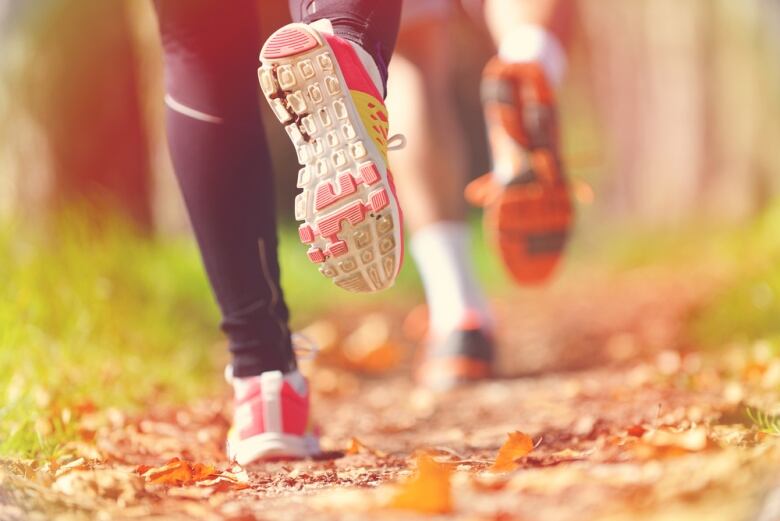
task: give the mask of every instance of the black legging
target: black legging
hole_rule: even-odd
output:
[[[155,0],[164,50],[165,65],[168,139],[171,157],[211,285],[222,312],[222,328],[228,337],[235,376],[248,376],[271,370],[289,371],[296,366],[288,324],[289,313],[280,288],[275,214],[270,156],[260,117],[256,74],[260,44],[257,0]],[[375,59],[384,79],[398,30],[401,0],[315,0],[316,11],[311,13],[312,0],[290,0],[292,18],[309,23],[323,17],[331,19],[336,34],[363,45]]]

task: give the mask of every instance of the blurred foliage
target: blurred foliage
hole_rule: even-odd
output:
[[[193,245],[188,241],[152,241],[141,238],[119,223],[110,224],[111,233],[99,233],[79,219],[63,219],[55,233],[45,235],[19,223],[0,226],[0,276],[4,282],[0,294],[0,454],[49,453],[71,435],[57,416],[62,409],[92,402],[98,406],[138,407],[157,396],[174,401],[207,391],[214,381],[212,357],[214,353],[216,313]]]
[[[780,416],[769,414],[759,409],[751,407],[748,407],[746,411],[748,416],[758,428],[762,432],[776,436],[780,436]]]
[[[713,293],[706,304],[691,318],[690,335],[696,347],[719,348],[729,345],[749,345],[758,341],[769,342],[780,355],[780,218],[780,200],[776,200],[754,220],[742,223],[718,224],[708,221],[689,221],[684,225],[668,228],[643,225],[633,221],[600,224],[591,211],[580,212],[583,230],[575,236],[569,262],[569,276],[575,278],[582,275],[578,270],[596,268],[617,272],[647,268],[695,273],[702,270],[713,276]]]
[[[728,235],[723,240],[715,254],[719,256],[720,262],[732,263],[733,278],[701,312],[693,324],[692,331],[695,339],[708,346],[721,346],[728,343],[744,344],[759,341],[769,342],[780,354],[780,234],[780,203],[774,203],[765,214],[754,223]]]

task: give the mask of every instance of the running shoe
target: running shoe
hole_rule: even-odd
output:
[[[447,391],[462,385],[489,378],[492,374],[492,365],[494,357],[495,347],[492,334],[484,327],[477,314],[470,314],[460,326],[443,337],[429,339],[422,354],[423,358],[416,370],[416,380],[419,385],[435,391]]]
[[[234,388],[235,409],[232,427],[227,438],[227,451],[229,459],[243,465],[262,460],[298,459],[316,455],[320,453],[318,437],[313,431],[309,419],[309,388],[305,378],[297,370],[283,375],[281,371],[269,371],[256,376],[241,378],[229,378]]]
[[[573,220],[573,207],[560,155],[555,96],[541,66],[534,63],[509,63],[495,57],[485,67],[482,82],[482,99],[493,162],[493,171],[471,182],[466,190],[466,198],[473,204],[484,207],[484,222],[487,235],[496,248],[507,270],[518,283],[528,285],[540,284],[548,281],[559,263],[570,233]]]
[[[271,35],[261,50],[259,76],[261,88],[273,112],[285,128],[296,150],[301,168],[298,173],[297,185],[302,191],[295,199],[295,218],[303,222],[299,227],[300,240],[308,246],[308,258],[319,267],[319,271],[340,287],[353,292],[374,292],[390,287],[399,273],[403,257],[402,217],[387,159],[388,146],[392,147],[393,138],[388,138],[388,117],[381,92],[382,86],[375,64],[365,52],[333,34],[328,21],[322,20],[311,25],[295,23],[284,26]]]

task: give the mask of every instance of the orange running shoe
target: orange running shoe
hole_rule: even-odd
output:
[[[573,207],[559,152],[558,127],[554,92],[541,66],[535,63],[508,63],[495,56],[484,69],[482,83],[482,100],[493,161],[493,171],[473,181],[466,189],[466,198],[474,205],[484,207],[484,223],[489,240],[495,245],[506,268],[519,284],[534,285],[547,282],[561,259],[573,221]]]

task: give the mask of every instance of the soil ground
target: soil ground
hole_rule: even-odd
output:
[[[48,463],[5,461],[0,478],[0,519],[117,519],[146,517],[172,519],[413,519],[429,517],[429,498],[441,519],[483,520],[780,519],[780,442],[758,429],[746,414],[746,404],[776,404],[777,368],[756,354],[735,361],[730,352],[700,353],[686,335],[686,324],[716,283],[711,278],[643,271],[614,277],[591,275],[581,283],[534,294],[525,293],[495,301],[500,329],[499,378],[440,396],[414,388],[405,366],[384,376],[365,377],[319,363],[308,368],[315,389],[316,418],[323,428],[323,446],[332,452],[316,461],[266,463],[245,469],[232,468],[221,453],[229,417],[229,395],[213,397],[177,410],[151,405],[143,416],[130,418],[115,410],[85,416],[85,440],[68,448],[70,458]],[[172,458],[215,465],[215,475],[230,469],[240,486],[206,486],[151,483],[145,466],[162,466]],[[509,432],[524,432],[535,442],[532,452],[517,459],[515,470],[498,473],[489,470]],[[429,486],[422,477],[414,486],[398,485],[415,473],[415,462],[422,451],[447,469],[443,487]],[[397,508],[397,490],[416,487],[420,496],[404,509]]]

